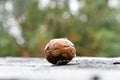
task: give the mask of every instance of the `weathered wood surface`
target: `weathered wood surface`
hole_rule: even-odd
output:
[[[77,57],[72,60],[69,64],[60,66],[56,66],[49,63],[43,58],[17,58],[7,57],[5,58],[0,58],[0,80],[120,80],[120,58],[102,58],[84,57]]]

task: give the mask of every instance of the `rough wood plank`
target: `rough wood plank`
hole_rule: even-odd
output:
[[[4,58],[0,58],[0,80],[120,80],[120,58],[103,58],[85,57],[77,57],[72,60],[69,64],[60,66],[56,66],[49,63],[44,59],[38,58],[17,58],[8,57]]]

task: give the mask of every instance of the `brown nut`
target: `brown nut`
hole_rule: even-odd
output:
[[[73,59],[74,55],[75,57],[76,50],[73,43],[67,39],[65,38],[60,38],[58,39],[52,39],[46,46],[44,51],[45,53],[46,58],[48,61],[49,62],[53,64],[59,65],[63,65],[66,64]]]

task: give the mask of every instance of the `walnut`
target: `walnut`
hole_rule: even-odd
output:
[[[46,45],[45,50],[44,50],[47,61],[53,64],[59,65],[63,65],[66,64],[72,60],[75,55],[76,51],[76,50],[73,43],[67,39],[65,38],[60,38],[58,39],[54,39],[50,40],[50,42]]]

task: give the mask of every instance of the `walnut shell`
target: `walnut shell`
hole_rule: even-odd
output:
[[[67,39],[65,38],[61,38],[57,39],[54,39],[50,40],[50,42],[46,45],[45,50],[44,50],[47,61],[53,64],[61,65],[66,64],[73,59],[74,55],[75,57],[76,50],[73,43]]]

